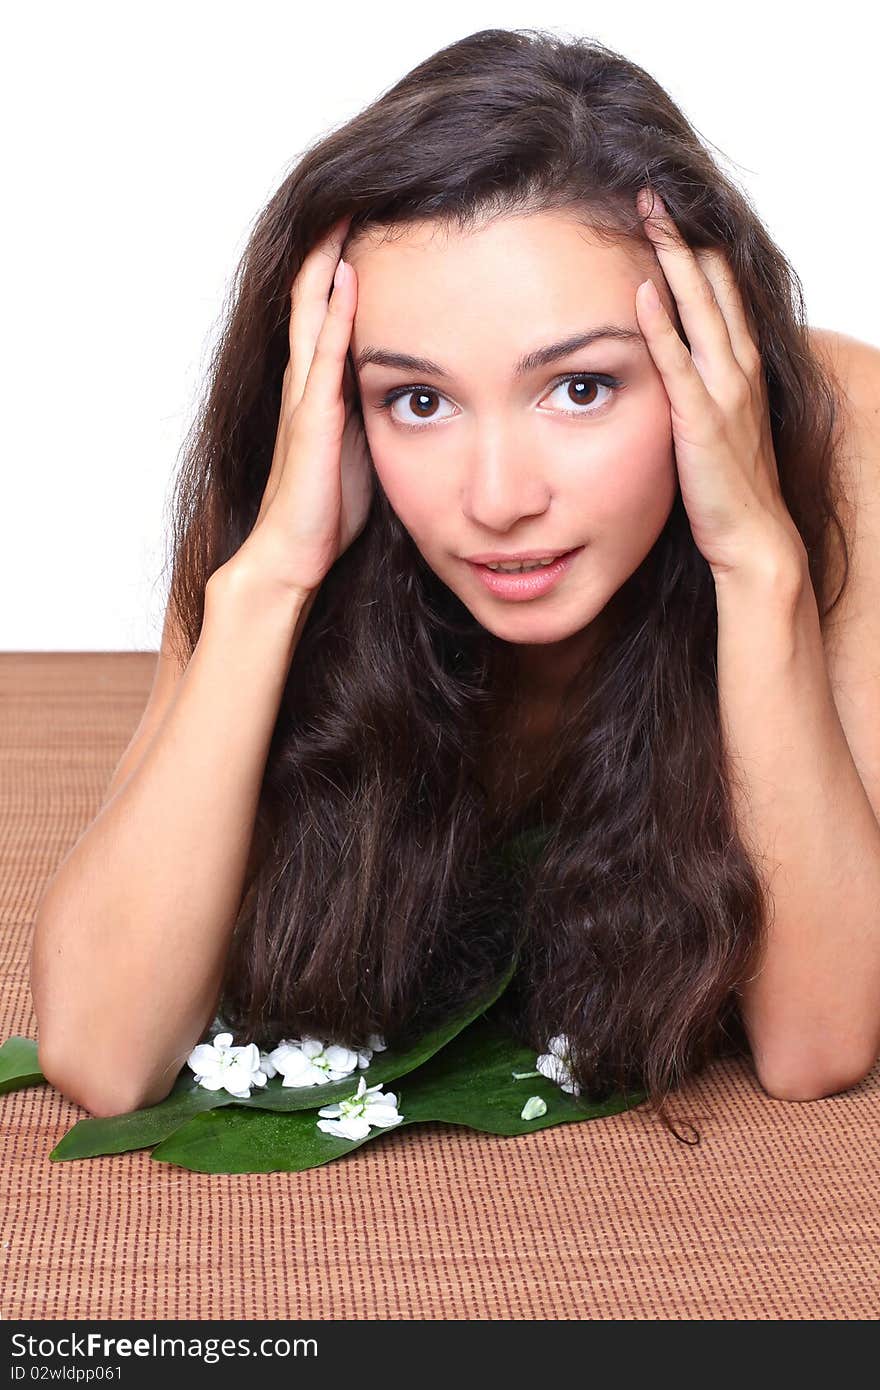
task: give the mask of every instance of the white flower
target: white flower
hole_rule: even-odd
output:
[[[521,1111],[521,1118],[524,1120],[530,1120],[544,1115],[547,1111],[547,1104],[540,1096],[534,1095],[527,1100]]]
[[[253,1085],[264,1086],[268,1079],[280,1073],[283,1086],[295,1087],[336,1082],[369,1065],[374,1051],[386,1050],[386,1043],[379,1034],[371,1034],[365,1047],[354,1049],[338,1045],[328,1045],[315,1038],[285,1039],[270,1051],[261,1051],[254,1043],[245,1048],[232,1046],[233,1036],[219,1013],[210,1027],[215,1031],[208,1042],[196,1047],[186,1061],[196,1075],[198,1084],[212,1090],[225,1089],[238,1098],[248,1098]]]
[[[381,1035],[377,1034],[372,1034],[368,1037],[367,1046],[358,1050],[358,1068],[363,1069],[369,1066],[374,1051],[379,1051],[386,1050],[387,1045]]]
[[[380,1035],[371,1034],[366,1047],[354,1049],[339,1045],[328,1045],[315,1038],[285,1039],[270,1052],[264,1054],[263,1068],[271,1076],[278,1072],[282,1074],[284,1086],[297,1087],[333,1082],[343,1079],[354,1071],[368,1067],[374,1050],[385,1050],[386,1044]]]
[[[317,1115],[327,1118],[317,1120],[317,1127],[326,1133],[351,1140],[363,1139],[369,1134],[371,1126],[387,1128],[401,1123],[404,1117],[397,1110],[398,1099],[395,1093],[382,1094],[381,1083],[367,1089],[365,1076],[360,1076],[357,1092],[339,1103],[320,1108]]]
[[[229,1032],[216,1034],[210,1043],[199,1044],[188,1056],[187,1064],[196,1075],[197,1083],[206,1089],[213,1091],[224,1089],[237,1098],[242,1099],[249,1098],[252,1086],[264,1086],[268,1079],[266,1071],[262,1068],[259,1048],[254,1042],[246,1046],[232,1046],[233,1034]]]
[[[566,1035],[557,1035],[548,1042],[548,1052],[537,1057],[536,1066],[540,1073],[560,1085],[562,1091],[579,1096],[580,1090],[571,1073],[569,1041]]]
[[[325,1045],[321,1040],[306,1037],[298,1041],[284,1040],[268,1054],[269,1064],[283,1076],[283,1086],[294,1087],[308,1086],[341,1080],[357,1069],[359,1054],[354,1050],[338,1045]]]

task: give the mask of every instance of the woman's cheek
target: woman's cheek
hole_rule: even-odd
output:
[[[660,531],[675,500],[677,479],[672,442],[671,423],[668,406],[642,412],[630,422],[625,430],[610,431],[607,440],[596,440],[599,458],[595,466],[589,461],[580,463],[579,478],[582,482],[584,512],[600,527],[633,527],[635,533]]]
[[[367,439],[375,471],[390,505],[406,529],[416,536],[430,533],[429,519],[433,516],[436,520],[439,502],[424,466],[417,465],[411,454],[407,456],[406,442],[399,444],[383,429],[366,430]]]

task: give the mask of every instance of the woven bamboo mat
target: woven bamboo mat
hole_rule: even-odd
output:
[[[724,1061],[682,1092],[673,1113],[698,1125],[702,1143],[688,1148],[640,1111],[507,1139],[438,1123],[391,1133],[344,1160],[299,1174],[205,1176],[151,1161],[147,1151],[67,1163],[50,1163],[47,1153],[84,1111],[46,1086],[0,1095],[0,1314],[5,1319],[336,1319],[874,1319],[880,1312],[878,1185],[880,1070],[845,1095],[803,1105],[769,1099],[744,1064]],[[16,1033],[37,1037],[27,978],[32,918],[42,885],[97,809],[111,773],[140,718],[152,678],[156,653],[0,653],[0,1040]]]

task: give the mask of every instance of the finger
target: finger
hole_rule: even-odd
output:
[[[725,320],[732,349],[741,368],[747,375],[761,364],[760,352],[757,344],[757,332],[753,317],[746,307],[727,258],[719,248],[705,248],[695,251],[705,275],[712,285],[715,296]]]
[[[651,195],[642,188],[637,200],[644,227],[676,304],[695,364],[708,386],[720,388],[729,383],[731,367],[739,367],[734,355],[726,322],[711,282],[706,276],[692,249],[686,244],[658,194],[654,193],[654,208],[651,212]]]
[[[341,395],[343,369],[350,336],[356,299],[355,272],[348,267],[348,276],[342,275],[340,283],[333,285],[299,402],[289,418],[290,429],[279,436],[281,447],[277,445],[260,512],[260,518],[277,493],[295,488],[298,505],[305,515],[314,515],[322,504],[328,479],[325,470],[315,465],[320,461],[314,455],[315,445],[341,443],[345,428],[347,409]],[[306,468],[291,466],[289,461],[298,457],[298,443],[304,443],[309,457]]]
[[[344,404],[343,397],[343,379],[357,298],[356,274],[352,266],[340,259],[322,325],[318,335],[302,394],[301,406],[325,414]],[[340,414],[340,429],[342,429],[344,409]]]
[[[660,299],[655,287],[652,295],[651,288],[653,282],[649,280],[640,285],[636,293],[636,309],[639,326],[654,361],[659,371],[674,414],[682,421],[699,421],[715,409],[715,403],[692,357]]]
[[[291,288],[291,311],[289,328],[288,407],[293,410],[301,399],[317,341],[327,313],[329,292],[352,214],[347,214],[338,220],[307,254]]]

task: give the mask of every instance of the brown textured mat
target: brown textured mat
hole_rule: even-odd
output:
[[[152,1162],[147,1151],[69,1163],[50,1164],[47,1153],[84,1112],[45,1086],[0,1096],[0,1314],[5,1319],[159,1318],[600,1319],[874,1319],[880,1312],[877,1161],[880,1143],[878,1070],[846,1095],[800,1105],[767,1098],[746,1066],[725,1061],[683,1092],[673,1113],[696,1123],[703,1142],[687,1148],[641,1111],[504,1139],[438,1123],[389,1134],[347,1159],[299,1174],[206,1176]],[[0,654],[0,1037],[37,1034],[26,975],[32,919],[42,884],[97,809],[114,767],[138,722],[151,682],[156,653]]]

